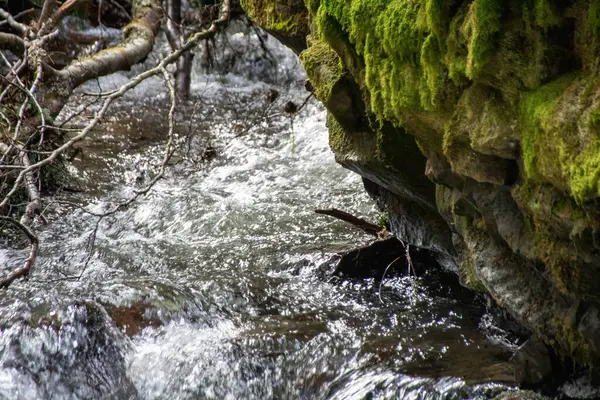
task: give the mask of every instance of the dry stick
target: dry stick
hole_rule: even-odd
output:
[[[9,23],[8,24],[11,28],[25,36],[29,29],[27,25],[17,22],[11,14],[1,8],[0,9],[0,17],[4,18],[6,20],[1,22],[5,23]]]
[[[14,55],[19,56],[25,51],[26,44],[24,40],[20,37],[14,34],[10,33],[0,32],[0,49],[6,49],[11,51]]]
[[[25,212],[20,219],[20,223],[25,226],[29,227],[33,221],[35,214],[39,212],[42,204],[41,199],[38,188],[36,185],[36,181],[33,176],[33,172],[26,173],[25,184],[29,197],[29,201],[26,207]],[[31,165],[27,152],[24,152],[22,156],[22,164],[27,167]]]
[[[37,26],[41,28],[46,21],[50,18],[56,4],[56,0],[45,0],[43,4],[42,10],[39,18],[37,24]]]
[[[11,78],[12,74],[18,77],[18,75],[27,64],[27,53],[25,52],[22,60],[16,62],[15,67],[9,64],[9,73],[5,76],[0,75],[0,78],[5,81],[8,85],[0,95],[0,104],[3,100],[8,93],[13,86],[22,89],[18,85],[13,82],[14,78],[15,77]],[[0,53],[5,61],[8,62],[4,56],[4,55],[1,51]]]
[[[5,221],[15,226],[22,231],[25,235],[30,240],[31,246],[29,255],[23,266],[13,271],[8,275],[4,279],[0,280],[0,288],[8,288],[17,278],[26,277],[29,273],[31,268],[35,262],[37,256],[39,245],[39,241],[37,235],[28,227],[22,224],[13,218],[4,216],[0,216],[0,221]]]
[[[43,136],[46,129],[46,121],[43,109],[37,100],[35,94],[39,83],[43,77],[43,68],[41,64],[38,64],[34,81],[30,89],[27,89],[24,84],[18,76],[18,73],[14,72],[18,85],[8,81],[13,85],[26,94],[27,97],[33,102],[37,109],[40,117],[41,125],[41,134],[40,145],[43,138]],[[20,108],[18,122],[13,137],[13,141],[17,140],[19,135],[20,129],[24,114],[25,108],[27,104],[27,100],[25,100]],[[12,67],[4,55],[3,53],[1,55],[6,64],[12,69]]]
[[[380,226],[370,223],[363,219],[354,216],[346,212],[334,208],[327,210],[315,210],[315,213],[320,214],[331,216],[349,223],[361,229],[367,233],[378,237],[378,235],[382,229]]]
[[[46,15],[43,21],[40,17],[39,34],[40,36],[44,36],[55,28],[58,24],[68,13],[72,9],[80,3],[86,0],[67,0],[52,15]],[[45,0],[44,9],[49,2],[52,9],[49,11],[53,11],[55,0]]]
[[[20,18],[20,17],[32,12],[36,9],[32,8],[25,10],[18,13],[11,17],[16,21],[16,19]],[[6,20],[2,21],[0,21],[0,27],[4,25],[4,24],[8,24],[8,21]]]
[[[396,262],[400,260],[402,256],[399,256],[390,263],[385,269],[381,278],[379,285],[378,292],[378,296],[381,303],[384,304],[384,303],[381,296],[381,290],[384,279],[387,272],[390,267]]]
[[[405,255],[409,265],[409,274],[412,269],[413,274],[416,276],[416,272],[413,265],[411,256],[410,255],[410,245],[405,243],[402,239],[399,238],[397,239],[401,242],[405,249]]]
[[[405,256],[409,265],[408,272],[410,275],[411,269],[415,277],[416,274],[410,254],[410,245],[406,244],[402,240],[402,239],[397,238],[402,244],[405,248]],[[380,302],[384,305],[381,295],[381,290],[384,279],[387,272],[390,267],[396,262],[400,260],[403,256],[400,256],[395,259],[388,265],[384,271],[379,284],[378,294]]]

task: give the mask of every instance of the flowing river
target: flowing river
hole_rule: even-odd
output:
[[[293,119],[281,110],[289,99],[301,105],[307,95],[298,61],[284,49],[269,41],[276,64],[263,62],[253,53],[236,55],[239,60],[225,76],[197,73],[194,79],[195,102],[180,106],[177,115],[178,150],[164,180],[130,206],[98,222],[82,209],[99,213],[131,195],[155,175],[164,149],[169,101],[160,80],[150,80],[118,102],[111,116],[85,145],[70,171],[84,192],[57,194],[45,212],[50,224],[38,226],[43,246],[30,280],[18,282],[0,295],[0,399],[430,399],[489,398],[511,387],[511,375],[507,363],[517,344],[497,326],[483,303],[458,285],[455,278],[437,271],[411,276],[390,276],[384,279],[344,280],[331,275],[340,254],[369,243],[372,239],[347,224],[315,214],[313,209],[335,207],[377,222],[378,213],[364,191],[359,177],[336,164],[328,147],[324,108],[311,99]],[[27,255],[27,244],[18,238],[3,244],[0,254],[4,273],[21,264]],[[103,91],[125,81],[125,74],[100,80]],[[67,110],[75,111],[91,100],[82,94]],[[230,34],[232,46],[247,40],[251,33]],[[85,90],[98,90],[97,84],[89,84]]]

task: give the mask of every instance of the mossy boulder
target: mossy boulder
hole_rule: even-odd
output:
[[[274,36],[288,46],[297,52],[299,52],[306,48],[306,37],[309,33],[308,16],[303,0],[280,0],[276,1],[268,0],[240,0],[241,5],[249,17]]]
[[[329,111],[330,144],[339,163],[368,179],[367,189],[389,213],[393,231],[406,242],[438,252],[448,267],[456,270],[466,286],[486,292],[549,345],[578,362],[597,367],[600,363],[600,325],[597,314],[600,307],[600,132],[600,1],[594,0],[338,0],[296,0],[296,16],[306,22],[306,49],[300,54],[315,93]],[[245,1],[249,15],[269,30],[278,2],[267,0]]]

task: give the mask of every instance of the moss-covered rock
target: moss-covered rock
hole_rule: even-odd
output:
[[[306,47],[306,37],[309,33],[308,16],[303,0],[280,0],[276,1],[268,0],[240,0],[241,5],[249,17],[266,30],[298,53]]]
[[[460,274],[463,284],[487,293],[547,343],[583,364],[598,366],[600,353],[598,313],[600,306],[600,205],[600,2],[596,0],[348,0],[306,0],[296,16],[308,19],[309,41],[301,57],[316,94],[329,110],[330,144],[339,163],[367,178],[369,191],[389,213],[393,231],[409,243],[433,250]],[[244,1],[250,14],[269,30],[277,2],[269,0]]]

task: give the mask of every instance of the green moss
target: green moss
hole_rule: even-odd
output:
[[[588,243],[594,240],[591,237],[598,228],[598,221],[568,195],[548,184],[538,184],[531,182],[513,187],[512,194],[526,218],[527,237],[531,238],[530,247],[526,257],[539,260],[543,262],[553,284],[565,295],[572,297],[582,296],[586,293],[597,293],[598,289],[597,281],[584,278],[591,274],[594,267],[584,263],[585,256],[579,254],[589,248]]]
[[[550,321],[553,331],[556,332],[556,337],[550,340],[550,344],[555,344],[562,350],[563,354],[573,358],[577,362],[581,365],[589,367],[597,366],[599,361],[597,353],[597,349],[593,349],[589,341],[580,334],[576,326],[576,307],[567,311],[565,315],[557,315]]]
[[[550,0],[534,0],[534,7],[535,21],[537,25],[543,28],[548,28],[559,25],[561,22],[561,17],[559,12],[556,8],[556,4]]]
[[[289,0],[278,2],[270,0],[240,0],[240,4],[250,18],[266,30],[284,37],[304,37],[309,33],[308,24],[308,12],[304,5],[303,0]]]
[[[402,110],[430,110],[436,108],[439,95],[450,82],[445,72],[442,60],[444,44],[444,37],[448,24],[445,12],[445,2],[438,0],[412,0],[408,1],[372,0],[322,0],[318,9],[316,21],[321,38],[329,42],[349,41],[364,62],[364,85],[368,91],[370,108],[380,119],[402,120]]]
[[[494,51],[494,45],[496,37],[501,28],[502,2],[495,0],[475,0],[471,5],[464,27],[465,32],[468,39],[468,53],[466,69],[467,76],[472,79],[476,78],[481,72],[486,65]]]
[[[585,81],[593,78],[583,78],[577,74],[571,74],[562,77],[523,96],[521,112],[523,158],[527,177],[539,182],[550,182],[555,186],[568,191],[581,203],[600,196],[600,133],[598,126],[600,119],[599,106],[593,102],[591,107],[587,107],[588,99],[592,94]]]
[[[591,0],[588,10],[587,16],[587,20],[588,26],[591,32],[596,36],[600,36],[600,0]]]
[[[344,74],[344,70],[341,60],[333,49],[326,43],[318,39],[312,38],[309,42],[309,48],[300,54],[300,58],[304,66],[310,80],[313,85],[315,96],[324,103],[328,102],[331,96],[331,92],[333,87]]]
[[[574,161],[567,166],[569,177],[569,184],[572,194],[578,201],[583,202],[589,199],[600,196],[600,139],[596,139],[595,144],[587,148],[583,153],[576,157]]]
[[[543,175],[547,179],[549,175],[546,170],[555,166],[556,159],[548,159],[551,154],[555,152],[560,142],[553,142],[544,132],[548,122],[553,119],[555,110],[566,88],[573,83],[576,76],[568,75],[560,78],[531,92],[525,93],[522,99],[520,117],[522,132],[521,142],[526,175],[531,179],[538,180],[544,180]]]
[[[306,7],[308,8],[309,12],[312,16],[315,16],[317,14],[320,4],[320,0],[305,0]]]
[[[438,99],[439,89],[442,84],[443,68],[441,61],[441,53],[438,45],[439,41],[437,41],[435,37],[432,33],[425,41],[421,51],[420,61],[423,68],[423,73],[426,85],[428,90],[421,90],[421,104],[430,104],[435,107]]]

